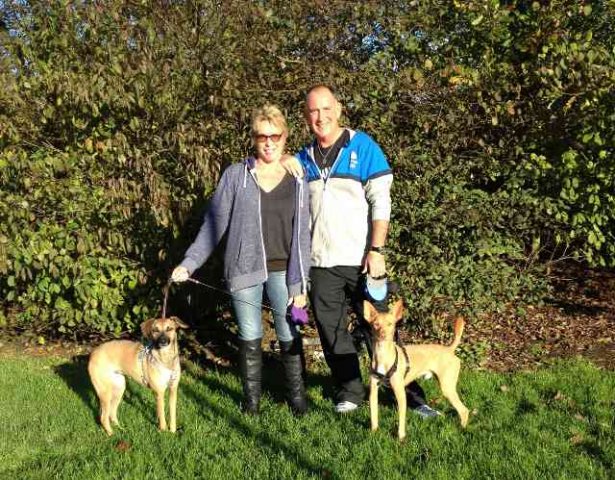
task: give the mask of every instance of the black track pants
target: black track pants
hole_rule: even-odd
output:
[[[365,389],[362,381],[356,347],[351,334],[348,330],[347,298],[355,298],[360,280],[361,271],[360,267],[344,266],[327,268],[312,268],[310,274],[312,285],[310,295],[315,318],[327,364],[330,368],[336,390],[336,402],[349,401],[359,404],[365,397]]]

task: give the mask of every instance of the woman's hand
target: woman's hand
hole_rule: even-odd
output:
[[[293,305],[299,308],[303,308],[306,306],[307,302],[307,297],[304,293],[303,295],[294,296],[293,299]]]
[[[186,281],[190,276],[188,271],[185,267],[181,266],[177,266],[173,271],[171,275],[171,278],[173,282],[180,283]]]

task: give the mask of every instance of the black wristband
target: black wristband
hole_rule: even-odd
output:
[[[385,247],[383,246],[371,246],[369,250],[370,252],[374,252],[382,254],[384,254]]]

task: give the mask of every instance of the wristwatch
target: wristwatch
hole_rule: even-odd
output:
[[[371,252],[375,252],[380,254],[384,254],[385,248],[384,246],[371,246],[369,250]]]

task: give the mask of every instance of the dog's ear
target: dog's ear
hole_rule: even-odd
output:
[[[378,314],[378,312],[374,306],[369,301],[365,300],[364,299],[363,307],[363,311],[364,317],[367,322],[371,324],[376,318]]]
[[[175,324],[177,328],[186,329],[187,329],[190,327],[176,316],[174,316],[170,318]]]
[[[404,309],[403,302],[400,298],[394,305],[393,308],[393,313],[394,317],[398,323],[403,317],[403,313]]]
[[[153,324],[154,323],[156,319],[150,319],[141,323],[141,326],[140,324],[142,335],[146,338],[151,338],[151,332]]]

